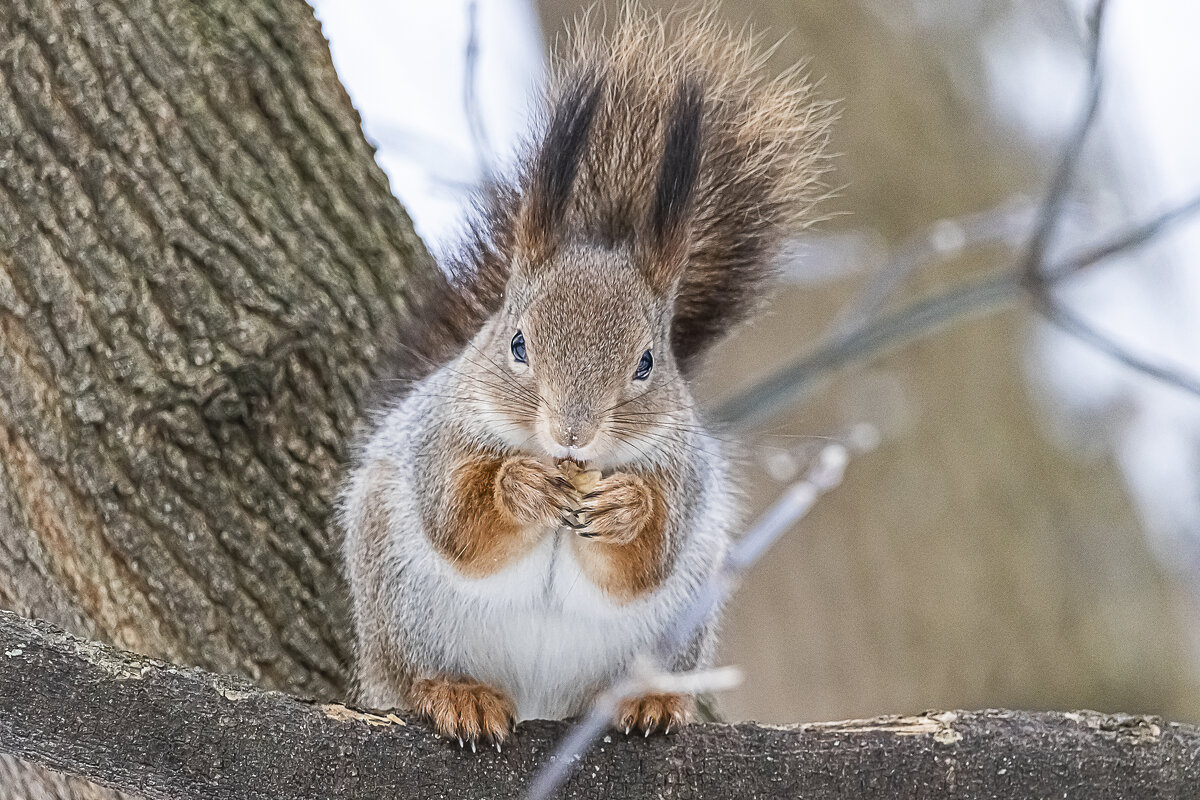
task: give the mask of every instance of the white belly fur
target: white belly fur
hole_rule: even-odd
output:
[[[520,561],[487,578],[473,580],[454,575],[449,580],[462,603],[438,610],[446,627],[460,631],[454,650],[467,675],[507,692],[517,705],[518,719],[561,718],[582,712],[596,690],[604,688],[626,665],[632,655],[652,642],[644,600],[623,607],[613,603],[583,574],[566,539],[573,534],[561,531],[546,536],[538,547]]]

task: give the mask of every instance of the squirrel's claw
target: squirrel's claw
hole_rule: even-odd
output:
[[[689,715],[688,698],[682,695],[668,694],[652,694],[623,701],[616,724],[628,735],[634,730],[642,731],[644,738],[648,738],[658,731],[665,735],[677,730],[686,724]]]
[[[473,753],[478,753],[479,744],[498,746],[505,739],[515,722],[515,707],[508,697],[484,684],[464,679],[426,678],[415,682],[413,689],[413,704],[416,711],[432,722],[435,730],[450,741],[457,741],[461,750],[469,743]]]

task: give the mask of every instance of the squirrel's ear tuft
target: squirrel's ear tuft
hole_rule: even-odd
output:
[[[646,276],[652,288],[661,293],[672,290],[684,269],[688,255],[688,225],[702,152],[704,97],[700,83],[689,77],[679,83],[667,123],[664,145],[648,227],[649,249],[646,264]]]
[[[561,94],[554,106],[536,158],[530,171],[518,221],[518,247],[529,260],[535,264],[545,258],[558,242],[581,158],[586,148],[590,129],[602,97],[604,84],[602,76],[594,70],[586,70],[577,75]]]

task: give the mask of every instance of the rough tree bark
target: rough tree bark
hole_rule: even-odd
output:
[[[125,648],[318,696],[337,696],[345,689],[348,635],[329,509],[380,338],[403,313],[403,282],[409,270],[433,268],[366,144],[310,8],[298,0],[7,0],[0,4],[0,605]],[[0,797],[26,797],[20,780],[0,764]]]
[[[196,670],[183,670],[77,639],[47,625],[0,613],[0,663],[21,664],[19,669],[0,669],[0,750],[162,800],[197,797],[209,800],[383,798],[516,798],[534,770],[550,756],[564,724],[543,722],[522,725],[503,752],[466,753],[402,718],[264,692],[249,683]],[[1055,797],[1071,800],[1179,799],[1193,797],[1200,782],[1200,729],[1139,717],[1109,717],[1096,713],[931,712],[918,716],[779,727],[696,725],[669,739],[613,736],[584,759],[562,795],[565,800],[782,798],[880,800],[934,797],[950,799]],[[61,736],[62,725],[71,725],[72,736]]]

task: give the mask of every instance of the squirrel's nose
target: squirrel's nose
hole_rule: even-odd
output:
[[[569,417],[564,416],[551,423],[551,433],[556,443],[564,447],[570,447],[581,448],[587,446],[595,436],[598,427],[594,422],[584,419],[580,416],[573,415]]]

